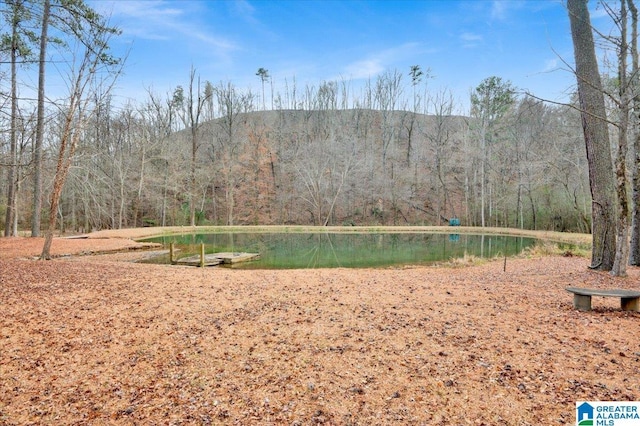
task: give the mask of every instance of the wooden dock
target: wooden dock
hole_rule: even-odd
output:
[[[230,265],[237,263],[258,259],[260,255],[257,253],[246,253],[242,252],[238,253],[225,252],[221,253],[202,254],[179,259],[173,262],[174,264],[192,266],[214,266],[223,264]]]

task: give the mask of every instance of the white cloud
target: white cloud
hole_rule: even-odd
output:
[[[244,0],[235,0],[232,4],[232,10],[238,15],[242,16],[246,20],[252,21],[256,18],[254,16],[255,12],[255,8],[248,1]]]
[[[504,1],[497,0],[492,2],[491,13],[491,17],[492,19],[501,20],[505,18],[506,17],[507,3],[508,2]]]
[[[203,43],[218,54],[223,55],[238,48],[235,44],[227,39],[217,35],[197,20],[205,14],[189,8],[201,6],[197,3],[160,0],[133,0],[127,1],[95,2],[101,9],[112,17],[112,22],[123,30],[123,37],[130,37],[151,40],[166,40],[183,39],[186,43],[193,42]]]
[[[483,36],[479,34],[475,33],[468,32],[464,32],[459,35],[459,38],[462,43],[462,48],[474,48],[481,44],[483,40]]]
[[[536,2],[531,2],[529,5],[526,1],[518,0],[493,0],[491,7],[490,16],[492,20],[502,21],[506,20],[509,16],[509,12],[523,9],[524,7],[533,5],[537,8]],[[544,4],[546,2],[539,2]]]
[[[460,34],[460,38],[462,41],[469,42],[481,41],[483,39],[482,35],[472,33],[468,32],[463,32],[465,33]]]
[[[356,79],[366,79],[375,76],[385,70],[384,66],[379,58],[372,58],[358,61],[347,65],[346,70],[346,74],[349,78]]]
[[[384,71],[394,67],[395,63],[418,57],[425,53],[433,52],[433,49],[428,49],[418,43],[410,42],[374,53],[364,58],[350,63],[345,67],[345,71],[341,74],[352,79],[365,79],[376,76]]]
[[[544,66],[542,72],[549,72],[557,70],[559,68],[558,59],[549,59],[545,61]]]
[[[110,15],[112,20],[117,25],[123,29],[124,36],[133,36],[145,39],[156,40],[162,40],[169,39],[170,35],[166,30],[166,26],[183,18],[184,11],[174,7],[169,7],[163,0],[151,1],[134,1],[96,2],[96,9],[103,14]]]

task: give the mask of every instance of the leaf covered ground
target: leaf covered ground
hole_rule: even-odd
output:
[[[511,425],[572,424],[577,400],[640,400],[640,313],[619,311],[619,300],[594,298],[592,312],[576,312],[564,287],[640,288],[640,270],[632,267],[626,279],[587,269],[589,260],[579,257],[545,256],[522,258],[498,261],[460,268],[440,267],[259,271],[134,264],[112,255],[64,256],[51,261],[35,261],[42,240],[0,237],[0,425],[50,424],[127,425],[131,424],[346,425]],[[53,254],[87,253],[138,247],[138,243],[122,239],[54,240]]]

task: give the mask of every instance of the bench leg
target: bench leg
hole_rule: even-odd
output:
[[[640,311],[640,304],[639,302],[640,298],[623,298],[625,297],[621,298],[621,306],[622,310],[629,311]]]
[[[574,305],[574,309],[576,309],[580,311],[590,311],[591,309],[591,296],[587,295],[584,295],[574,294],[573,305]]]

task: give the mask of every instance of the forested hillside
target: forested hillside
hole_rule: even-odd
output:
[[[188,225],[192,216],[195,224],[299,224],[332,225],[408,224],[431,225],[446,224],[448,218],[458,217],[464,225],[481,225],[484,210],[485,225],[589,232],[590,210],[586,162],[578,115],[568,107],[551,107],[530,98],[514,99],[499,117],[483,127],[481,113],[466,117],[452,115],[453,102],[444,94],[431,97],[428,114],[405,111],[385,101],[363,107],[340,108],[330,84],[308,94],[294,109],[256,110],[256,98],[228,84],[207,87],[208,95],[192,99],[180,88],[167,100],[153,94],[141,105],[114,108],[108,101],[95,106],[98,110],[80,141],[57,214],[65,231],[160,225]],[[29,227],[30,182],[30,129],[25,127],[22,140],[18,218],[22,229]],[[53,120],[49,126],[44,181],[49,182],[60,123]]]
[[[210,224],[403,225],[441,225],[456,217],[462,225],[498,226],[590,232],[591,208],[587,164],[579,114],[572,107],[547,104],[522,92],[497,76],[487,77],[471,91],[468,102],[455,98],[447,88],[435,90],[429,86],[430,70],[414,65],[407,70],[384,70],[367,79],[326,81],[298,86],[295,78],[276,85],[266,69],[259,68],[260,91],[237,87],[231,80],[212,85],[193,68],[186,81],[176,81],[167,94],[157,94],[149,87],[141,99],[123,101],[114,86],[125,63],[109,51],[110,38],[121,34],[84,2],[9,2],[3,8],[1,53],[7,60],[0,70],[0,127],[0,213],[5,237],[31,228],[31,235],[38,236],[41,231],[86,232],[98,229],[145,226]],[[60,66],[56,71],[49,58],[52,48]],[[68,94],[46,91],[66,87]],[[48,85],[45,75],[59,80]]]
[[[456,217],[463,225],[515,227],[589,232],[591,212],[586,156],[578,112],[568,106],[552,106],[522,93],[498,76],[485,78],[470,94],[468,108],[446,89],[432,90],[427,83],[430,71],[415,65],[406,70],[386,70],[365,81],[338,80],[298,87],[295,78],[275,88],[267,69],[258,69],[262,90],[257,93],[225,81],[215,85],[201,78],[193,67],[186,84],[179,82],[165,95],[146,89],[146,98],[121,102],[113,87],[124,67],[122,59],[111,56],[108,41],[120,32],[83,2],[9,2],[2,10],[3,43],[0,50],[9,60],[0,80],[0,126],[0,207],[5,237],[30,228],[34,237],[42,231],[85,232],[97,229],[165,225],[305,224],[310,225],[441,225]],[[66,70],[59,70],[69,94],[46,95],[47,48],[55,48]],[[29,80],[38,68],[37,95]]]

